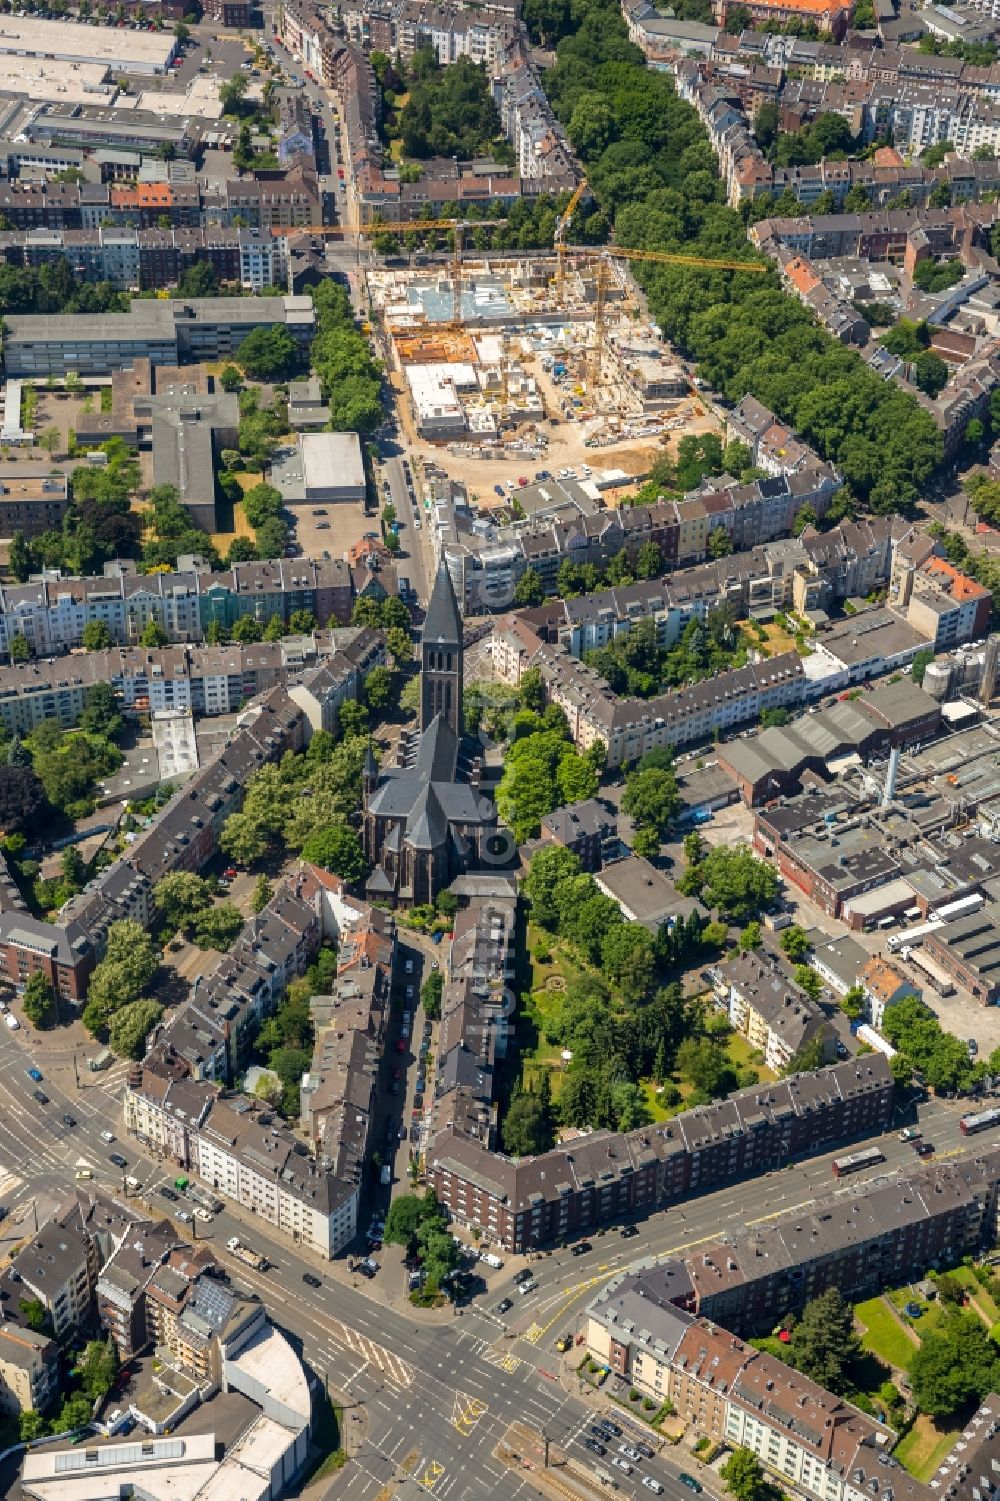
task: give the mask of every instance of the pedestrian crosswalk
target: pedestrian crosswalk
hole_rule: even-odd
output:
[[[508,1345],[502,1344],[488,1346],[482,1353],[482,1358],[486,1363],[503,1370],[509,1374],[513,1374],[522,1363],[521,1358],[512,1353]]]
[[[0,1199],[3,1199],[15,1193],[17,1189],[21,1187],[25,1180],[13,1172],[4,1170],[0,1166]]]
[[[379,1370],[390,1381],[401,1387],[410,1387],[413,1383],[415,1374],[413,1368],[408,1362],[350,1326],[335,1319],[327,1319],[332,1339],[345,1347]]]

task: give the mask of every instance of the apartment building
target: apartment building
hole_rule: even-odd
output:
[[[746,9],[754,22],[771,23],[792,20],[799,22],[812,22],[822,31],[828,32],[839,39],[849,27],[852,8],[842,0],[749,0]],[[713,18],[719,26],[725,28],[731,0],[714,0]]]
[[[35,537],[48,530],[60,530],[69,505],[67,477],[63,474],[41,475],[12,464],[4,472],[0,481],[0,536],[11,538],[18,530],[27,538]]]
[[[681,745],[710,738],[716,729],[722,731],[756,718],[770,707],[796,708],[805,701],[807,687],[800,659],[793,652],[718,674],[715,678],[645,700],[619,698],[594,669],[585,665],[560,646],[543,645],[523,623],[516,621],[493,660],[509,681],[518,681],[523,670],[539,670],[547,699],[565,712],[573,741],[582,752],[599,741],[605,748],[609,768],[636,761],[654,747]]]
[[[857,1468],[861,1454],[885,1466],[894,1433],[771,1355],[759,1351],[707,1319],[698,1318],[676,1305],[676,1276],[650,1263],[615,1277],[588,1306],[587,1347],[592,1355],[657,1403],[670,1402],[692,1431],[720,1443],[751,1449],[771,1475],[818,1501],[842,1501],[850,1494],[848,1478]],[[905,1493],[907,1476],[899,1471],[898,1489]]]
[[[682,501],[659,501],[653,505],[601,510],[583,505],[571,521],[536,520],[492,529],[486,537],[463,517],[456,517],[453,535],[441,547],[458,597],[469,614],[510,609],[516,584],[529,567],[537,574],[546,594],[557,594],[559,567],[565,561],[602,567],[624,549],[631,557],[645,541],[655,541],[660,548],[665,572],[709,561],[709,540],[713,531],[725,531],[734,553],[749,551],[790,533],[796,515],[806,504],[819,516],[824,515],[841,484],[835,470],[817,459],[747,485],[707,482]],[[576,496],[566,487],[567,499],[576,503]]]
[[[890,585],[889,598],[896,608],[905,612],[907,621],[926,636],[936,651],[946,651],[967,641],[984,638],[988,630],[992,608],[992,596],[987,588],[943,558],[931,555],[917,565],[904,555],[896,558]]]
[[[147,1221],[133,1224],[101,1267],[96,1286],[98,1317],[113,1340],[120,1360],[124,1363],[147,1346],[153,1334],[146,1320],[146,1302],[149,1285],[178,1243],[178,1236],[168,1219],[155,1222]]]
[[[103,623],[116,646],[137,648],[144,629],[151,620],[159,624],[171,642],[201,643],[212,623],[227,631],[247,615],[264,626],[275,616],[287,623],[297,610],[309,611],[320,623],[348,625],[355,597],[354,577],[345,559],[299,559],[235,564],[228,571],[212,573],[200,565],[173,573],[138,575],[126,563],[99,577],[73,578],[44,574],[26,584],[0,586],[0,652],[8,655],[12,638],[25,637],[34,657],[51,657],[80,646],[87,623]],[[316,631],[311,635],[317,655],[338,649],[345,636]],[[181,677],[183,658],[147,659],[152,670],[173,660]],[[120,657],[126,679],[143,659]],[[62,664],[62,673],[82,672],[86,681],[88,669]],[[203,654],[186,660],[208,664],[212,659]],[[241,665],[257,659],[241,654]]]
[[[0,1323],[0,1413],[13,1418],[26,1411],[44,1412],[59,1393],[60,1381],[60,1361],[58,1345],[46,1335],[10,1322]]]
[[[922,1272],[927,1266],[948,1266],[996,1241],[997,1194],[1000,1183],[1000,1152],[986,1150],[907,1173],[865,1183],[860,1193],[835,1194],[802,1213],[793,1212],[746,1229],[738,1229],[681,1259],[679,1282],[690,1284],[675,1300],[694,1313],[746,1333],[768,1332],[783,1315],[800,1310],[806,1302],[832,1286],[850,1288],[853,1296],[863,1298]]]
[[[597,1132],[532,1159],[514,1162],[489,1150],[483,1131],[472,1133],[462,1123],[439,1131],[430,1141],[426,1154],[431,1184],[455,1219],[512,1252],[521,1252],[599,1225],[628,1213],[647,1213],[727,1181],[764,1174],[804,1153],[887,1128],[892,1116],[892,1081],[886,1059],[874,1055],[772,1084],[740,1091],[723,1102],[685,1112],[666,1124],[622,1135]]]
[[[87,1325],[93,1310],[98,1271],[98,1251],[85,1225],[82,1209],[74,1196],[59,1206],[51,1220],[39,1227],[12,1259],[2,1277],[9,1316],[20,1320],[19,1305],[21,1300],[35,1300],[43,1306],[54,1338],[61,1341]]]
[[[896,966],[882,956],[876,954],[868,960],[861,973],[860,982],[863,988],[869,1019],[876,1030],[881,1031],[886,1011],[893,1005],[910,997],[922,1000],[922,991],[911,983]]]
[[[822,1011],[784,971],[778,962],[762,952],[751,952],[719,966],[716,972],[716,993],[720,1004],[724,1006],[734,1030],[747,1039],[749,1046],[763,1054],[765,1066],[780,1075],[797,1054],[806,1047],[821,1046],[824,1063],[834,1057],[835,1036]]]
[[[128,1082],[125,1100],[126,1129],[146,1135],[177,1167],[192,1171],[207,1185],[259,1216],[295,1242],[331,1259],[352,1239],[356,1228],[355,1184],[345,1184],[309,1155],[308,1148],[262,1102],[244,1094],[220,1093],[215,1083],[190,1080],[168,1081],[160,1099],[160,1086],[149,1087],[149,1078],[162,1066],[155,1053],[152,1061]],[[171,1111],[171,1094],[176,1092],[185,1103]]]

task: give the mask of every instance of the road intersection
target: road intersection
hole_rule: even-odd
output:
[[[598,1401],[555,1349],[556,1339],[582,1329],[584,1307],[599,1287],[636,1259],[686,1252],[739,1224],[754,1224],[809,1205],[832,1188],[830,1152],[815,1156],[755,1181],[737,1183],[653,1215],[627,1241],[613,1230],[593,1234],[593,1249],[583,1261],[564,1248],[530,1257],[539,1288],[516,1302],[507,1322],[492,1311],[524,1259],[513,1257],[469,1308],[452,1311],[447,1320],[388,1302],[384,1288],[351,1275],[345,1263],[324,1264],[239,1207],[228,1204],[209,1226],[180,1226],[181,1232],[210,1242],[236,1282],[259,1295],[295,1342],[316,1378],[344,1401],[351,1462],[336,1486],[351,1501],[376,1501],[386,1484],[401,1498],[429,1492],[456,1501],[538,1494],[533,1471],[515,1472],[494,1456],[516,1422],[588,1461],[579,1439],[595,1416]],[[154,1160],[123,1129],[121,1105],[127,1065],[104,1076],[85,1076],[82,1089],[60,1088],[45,1053],[23,1034],[0,1035],[0,1200],[13,1211],[0,1228],[8,1241],[22,1238],[30,1207],[55,1201],[73,1186],[79,1170],[94,1174],[78,1186],[98,1185],[121,1196],[124,1174],[107,1160],[111,1151],[120,1151],[143,1187],[136,1193],[146,1211],[169,1217],[177,1209],[156,1191],[172,1182],[177,1166]],[[920,1108],[921,1127],[941,1157],[963,1150],[956,1105],[933,1100]],[[640,1497],[642,1474],[654,1474],[675,1501],[686,1494],[676,1479],[678,1465],[658,1458],[617,1477],[622,1495]],[[914,1162],[912,1150],[893,1133],[880,1141],[887,1161],[868,1178],[848,1180],[837,1192],[862,1193],[870,1178]],[[232,1234],[246,1238],[273,1263],[267,1273],[255,1273],[231,1258],[224,1246]],[[323,1275],[315,1291],[302,1282],[303,1272]],[[26,1072],[37,1064],[45,1077],[40,1086]],[[112,1147],[100,1135],[110,1130],[118,1138]],[[44,1106],[33,1095],[38,1087],[49,1097]]]

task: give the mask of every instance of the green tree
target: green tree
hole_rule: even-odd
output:
[[[36,1411],[29,1409],[21,1412],[19,1416],[19,1437],[22,1443],[30,1443],[43,1435],[46,1426],[45,1419]]]
[[[935,658],[935,652],[933,648],[924,648],[916,653],[911,666],[911,675],[913,680],[918,686],[922,685],[926,669]]]
[[[524,883],[524,891],[530,903],[534,920],[543,927],[553,930],[558,926],[559,910],[556,899],[559,888],[581,872],[580,858],[562,846],[552,845],[537,851],[533,856]]]
[[[168,636],[162,625],[155,618],[151,618],[147,623],[140,636],[140,645],[146,649],[165,647],[168,643]]]
[[[149,936],[137,921],[126,919],[111,924],[108,930],[104,957],[92,972],[88,983],[87,1002],[83,1015],[84,1023],[93,1036],[103,1032],[112,1016],[124,1006],[137,999],[148,987],[158,967],[159,955]]]
[[[223,827],[219,841],[221,850],[237,865],[249,867],[264,857],[269,847],[268,834],[258,820],[242,811],[229,815]]]
[[[949,1312],[941,1326],[924,1334],[910,1364],[909,1375],[914,1399],[920,1409],[938,1420],[946,1420],[965,1408],[972,1399],[978,1400],[995,1389],[1000,1375],[1000,1357],[977,1315],[967,1312]]]
[[[236,356],[245,373],[253,379],[268,382],[289,380],[296,372],[302,359],[296,342],[285,326],[276,324],[271,326],[254,328],[241,343]]]
[[[354,700],[348,700],[339,707],[338,714],[339,727],[344,737],[367,737],[369,728],[369,717],[367,709],[361,704]]]
[[[30,547],[22,532],[16,531],[11,541],[8,556],[8,567],[13,577],[19,582],[26,582],[33,566],[33,560]]]
[[[426,1017],[431,1020],[436,1020],[440,1018],[444,979],[441,969],[431,971],[421,986],[420,999]]]
[[[238,392],[243,387],[243,374],[234,364],[226,364],[222,370],[219,380],[223,390],[228,393]]]
[[[632,841],[633,852],[638,856],[651,860],[655,860],[659,854],[661,845],[660,836],[656,829],[648,826],[641,826],[636,828]]]
[[[809,997],[812,1001],[817,1002],[822,994],[822,981],[818,973],[808,964],[801,963],[794,966],[794,978],[796,983]]]
[[[78,1363],[83,1389],[92,1402],[107,1395],[115,1381],[118,1369],[118,1359],[113,1341],[109,1338],[106,1342],[94,1340],[87,1343],[83,1354]]]
[[[106,623],[98,620],[89,621],[84,627],[80,642],[86,651],[105,651],[110,649],[112,645],[112,640],[110,632]]]
[[[805,931],[799,925],[793,924],[782,931],[779,941],[782,950],[795,965],[803,963],[810,951],[810,944]]]
[[[302,847],[302,858],[312,864],[318,865],[350,883],[356,883],[363,879],[368,867],[360,841],[355,831],[346,825],[332,825],[313,834]]]
[[[541,579],[537,571],[528,567],[518,580],[514,590],[513,603],[520,607],[532,607],[540,605],[544,600],[544,590]]]
[[[312,611],[307,609],[299,609],[291,612],[289,619],[289,630],[294,634],[308,634],[316,630],[317,624],[316,617]]]
[[[675,775],[672,770],[650,767],[635,772],[627,778],[626,789],[622,798],[622,808],[639,826],[652,827],[664,838],[680,801]]]
[[[854,1330],[852,1306],[846,1302],[837,1288],[830,1288],[807,1303],[793,1329],[789,1349],[796,1367],[820,1385],[839,1395],[845,1395],[849,1388],[851,1367],[860,1355],[860,1345]]]
[[[722,527],[716,527],[709,534],[707,548],[708,556],[715,561],[730,555],[732,551],[732,542],[728,532]]]
[[[238,908],[229,903],[221,903],[202,912],[194,920],[192,927],[192,938],[197,947],[225,952],[230,948],[243,927],[243,917]]]
[[[762,942],[762,936],[760,924],[756,921],[750,921],[744,928],[740,936],[738,945],[741,953],[748,953],[760,947]]]
[[[731,847],[721,846],[711,849],[701,862],[700,869],[703,882],[703,898],[708,906],[717,908],[735,921],[740,922],[755,916],[773,901],[777,892],[777,877],[771,867],[755,857],[745,845]]]
[[[918,388],[932,398],[936,397],[949,382],[949,368],[945,361],[933,350],[925,350],[917,358],[914,364],[914,381]]]
[[[548,1150],[553,1144],[554,1136],[551,1115],[540,1096],[529,1093],[519,1093],[511,1100],[502,1122],[502,1135],[505,1152],[516,1157],[534,1155]]]
[[[30,658],[30,648],[27,639],[22,633],[18,632],[11,638],[9,651],[12,663],[18,664],[27,662]]]
[[[27,1327],[37,1332],[42,1330],[46,1322],[47,1314],[44,1305],[37,1299],[23,1299],[19,1299],[19,1312],[24,1319]]]
[[[386,668],[376,667],[369,674],[365,682],[365,701],[371,713],[376,716],[383,714],[393,700],[394,694],[393,676]]]
[[[147,999],[139,999],[124,1006],[111,1017],[108,1029],[110,1046],[118,1056],[138,1060],[144,1056],[146,1040],[149,1034],[162,1018],[164,1008],[158,1002]]]
[[[262,872],[256,879],[250,901],[251,911],[256,914],[261,913],[270,901],[273,894],[272,887],[266,876]]]
[[[80,727],[89,734],[112,740],[118,735],[122,727],[122,720],[119,704],[113,688],[109,682],[96,682],[87,691],[84,707],[80,719]]]
[[[54,991],[44,972],[36,971],[27,979],[22,1000],[22,1009],[27,1020],[39,1030],[45,1030],[54,1026],[57,1019],[57,1009]]]
[[[248,614],[240,617],[234,624],[231,630],[231,639],[238,644],[252,644],[260,642],[264,636],[264,626],[253,616]]]
[[[415,1245],[417,1232],[425,1217],[426,1207],[423,1199],[414,1194],[404,1194],[393,1198],[386,1216],[383,1238],[384,1244],[399,1245],[409,1249]]]
[[[738,1501],[765,1501],[772,1495],[772,1488],[756,1455],[749,1449],[739,1446],[734,1448],[720,1471],[726,1490]]]
[[[154,904],[167,931],[171,932],[188,928],[195,919],[212,905],[213,887],[208,881],[192,873],[184,871],[174,871],[161,877],[154,890]]]

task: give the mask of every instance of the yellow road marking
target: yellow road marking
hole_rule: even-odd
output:
[[[445,1466],[436,1461],[431,1461],[428,1465],[420,1479],[419,1483],[430,1491],[445,1472]]]
[[[477,1397],[456,1394],[451,1422],[453,1427],[464,1436],[469,1436],[482,1417],[488,1410],[488,1404]]]

